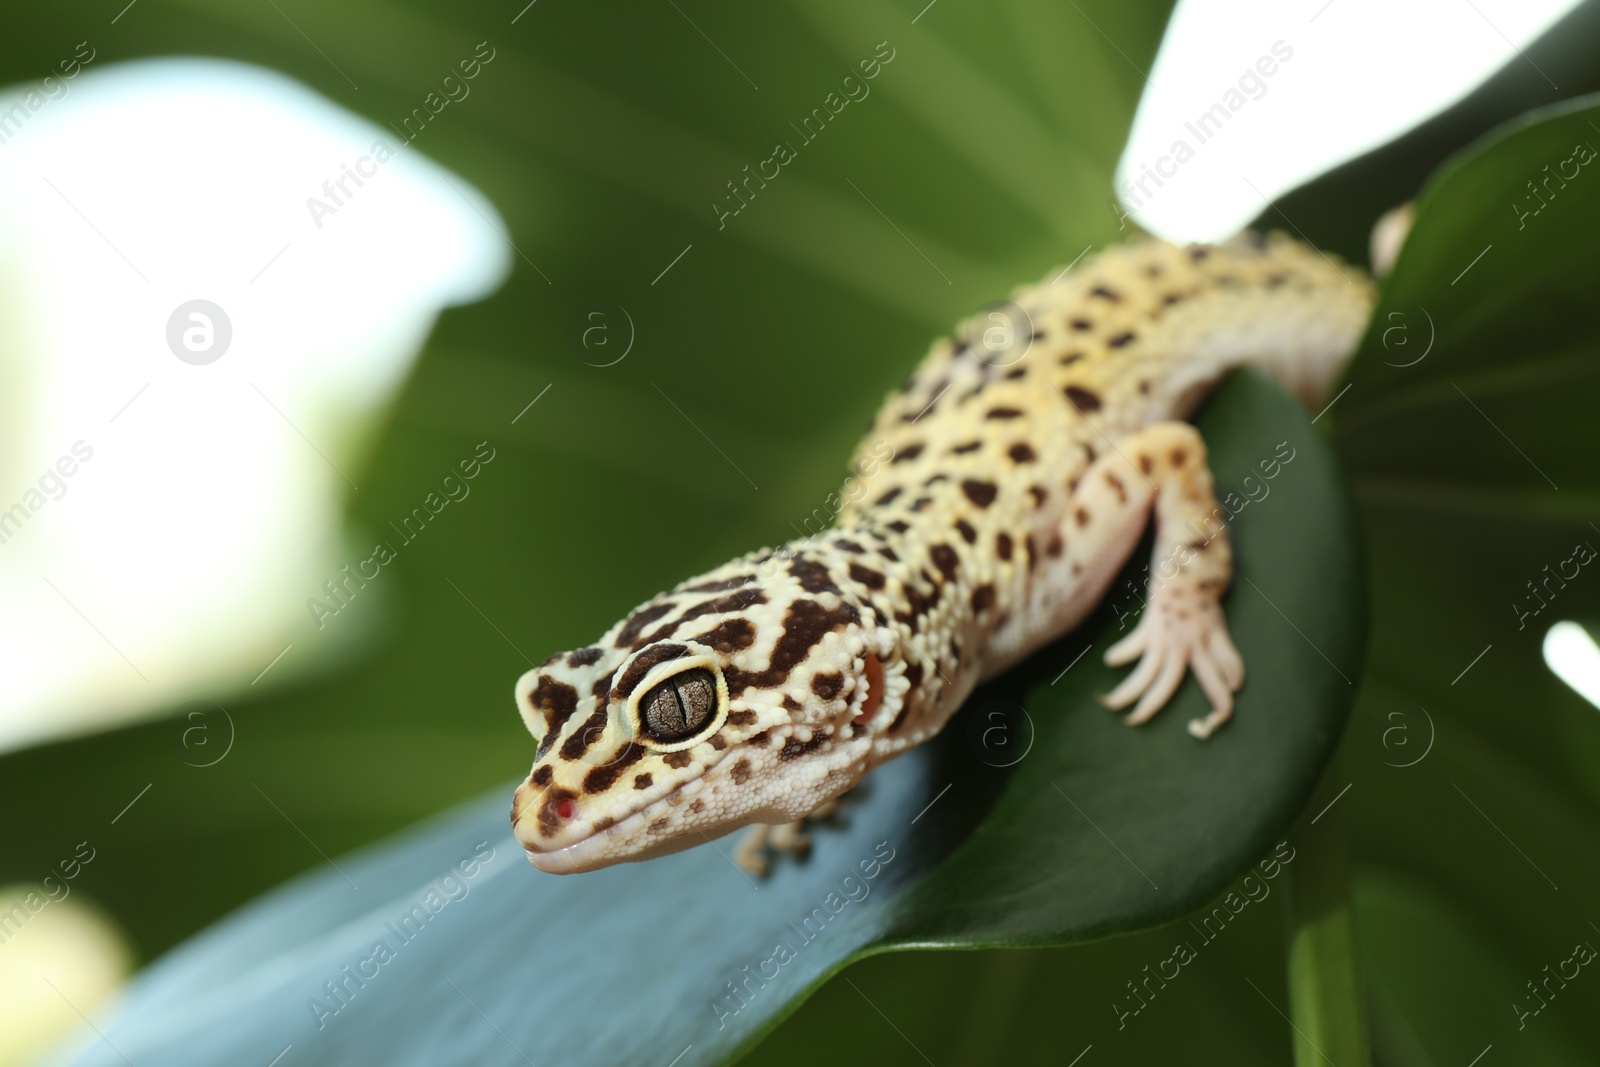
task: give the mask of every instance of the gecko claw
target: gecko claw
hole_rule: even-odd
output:
[[[1104,658],[1108,665],[1119,666],[1140,657],[1132,673],[1100,700],[1107,707],[1118,711],[1138,701],[1125,720],[1131,726],[1148,722],[1174,695],[1190,670],[1214,709],[1208,715],[1189,723],[1189,733],[1204,740],[1233,715],[1233,694],[1243,682],[1244,664],[1230,637],[1219,606],[1212,602],[1180,612],[1170,603],[1158,599],[1132,633],[1107,651]]]

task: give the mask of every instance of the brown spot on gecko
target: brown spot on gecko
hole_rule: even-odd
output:
[[[1088,413],[1100,410],[1103,406],[1101,398],[1097,393],[1078,385],[1068,385],[1064,391],[1068,399],[1080,413]]]
[[[1023,411],[1017,408],[1001,406],[990,409],[986,414],[985,418],[989,420],[1010,420],[1023,416]]]
[[[947,581],[954,581],[959,568],[959,558],[956,552],[948,545],[941,543],[936,543],[929,548],[929,558]]]
[[[635,640],[632,647],[637,648],[671,637],[687,622],[708,614],[742,612],[753,606],[767,603],[767,595],[761,589],[744,589],[724,597],[701,602],[687,609],[676,619],[665,624],[650,634]]]
[[[571,652],[568,658],[571,665],[581,667],[592,665],[604,656],[604,650],[598,647],[588,647]]]
[[[643,757],[647,751],[643,746],[630,742],[622,751],[608,763],[590,770],[583,779],[583,790],[585,794],[594,794],[604,792],[610,788],[626,769]]]
[[[872,590],[882,590],[886,583],[885,575],[880,572],[852,562],[849,567],[848,573],[851,579]]]
[[[542,712],[546,726],[546,737],[553,736],[575,712],[578,701],[578,692],[573,686],[556,681],[542,674],[537,685],[529,694],[528,700],[533,709]]]
[[[1113,336],[1107,340],[1108,347],[1117,348],[1124,347],[1136,339],[1136,334],[1130,331],[1126,331]]]
[[[607,710],[602,706],[590,715],[574,734],[563,743],[560,749],[562,759],[570,761],[580,759],[591,743],[602,735],[607,721]]]
[[[691,652],[686,646],[679,644],[660,644],[646,649],[634,657],[611,692],[611,699],[620,702],[625,701],[642,681],[648,672],[658,664],[687,656]]]
[[[891,461],[891,465],[914,460],[924,452],[925,445],[921,442],[913,442],[898,450]]]
[[[535,784],[541,786],[548,785],[552,779],[553,775],[553,770],[551,766],[547,764],[538,768],[531,776],[531,781]]]
[[[730,653],[750,647],[754,643],[756,632],[754,625],[748,619],[737,617],[725,620],[706,632],[695,636],[690,639],[723,653]]]
[[[813,735],[810,741],[802,742],[792,736],[786,739],[784,744],[778,755],[779,761],[789,761],[801,757],[822,747],[827,741],[827,736],[819,731]]]
[[[1008,451],[1008,456],[1015,462],[1019,464],[1032,462],[1037,459],[1037,454],[1027,443],[1016,443]]]
[[[687,749],[663,754],[663,762],[668,766],[675,769],[680,769],[688,765],[693,758]]]
[[[1127,499],[1126,487],[1122,481],[1114,472],[1108,471],[1105,476],[1108,484],[1114,489],[1118,496],[1119,503],[1126,503]]]
[[[730,769],[730,775],[735,783],[742,786],[753,774],[751,765],[747,759],[740,758]]]
[[[967,479],[960,484],[964,493],[973,504],[981,508],[986,508],[992,504],[998,492],[997,486],[991,482]]]
[[[967,522],[963,519],[958,519],[954,525],[957,530],[965,541],[970,545],[976,542],[977,534],[975,529]]]
[[[804,591],[815,594],[826,593],[840,593],[839,588],[834,582],[826,566],[818,561],[798,556],[790,564],[790,572],[799,582]]]
[[[812,679],[810,686],[813,693],[824,700],[831,700],[836,699],[843,687],[843,675],[838,672],[817,673]]]
[[[973,452],[980,448],[982,443],[981,441],[972,441],[964,444],[952,447],[951,452],[954,454],[965,454]]]
[[[980,613],[992,606],[995,600],[995,587],[991,584],[985,584],[975,589],[971,596],[971,606],[974,613]]]
[[[768,668],[757,673],[730,666],[725,669],[724,674],[730,695],[752,687],[771,688],[784,683],[792,670],[827,633],[859,621],[859,614],[854,607],[844,603],[836,608],[828,608],[815,601],[801,598],[791,605],[784,619],[783,630],[774,647]]]
[[[996,551],[999,558],[1004,561],[1012,560],[1014,546],[1013,539],[1009,534],[1002,532],[997,535],[996,542]]]
[[[675,609],[676,605],[673,601],[663,601],[641,609],[630,617],[619,632],[613,643],[616,648],[629,648],[645,628]]]
[[[757,575],[751,574],[744,575],[706,582],[697,585],[684,588],[681,592],[690,593],[711,593],[731,591],[755,581]]]

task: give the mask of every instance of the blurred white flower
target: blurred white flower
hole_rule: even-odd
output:
[[[1528,64],[1530,78],[1545,77],[1521,51],[1580,2],[1575,0],[1179,0],[1152,68],[1117,173],[1118,197],[1137,225],[1173,241],[1216,240],[1233,235],[1279,196],[1339,164],[1387,142],[1459,100],[1509,60]],[[1550,102],[1563,95],[1550,85]]]
[[[1569,686],[1592,704],[1600,708],[1600,647],[1585,627],[1573,621],[1561,621],[1550,627],[1543,641],[1542,650],[1547,667]]]
[[[184,59],[90,67],[52,89],[26,85],[0,94],[0,586],[0,748],[93,728],[247,685],[297,641],[275,670],[285,674],[331,639],[310,626],[304,602],[340,567],[340,518],[388,405],[442,307],[482,298],[500,284],[510,266],[503,225],[481,193],[404,145],[404,138],[354,116],[283,75],[235,63]]]
[[[109,1002],[132,969],[133,953],[121,930],[96,907],[70,891],[70,885],[55,877],[48,888],[37,883],[0,886],[0,1024],[0,1067],[17,1067],[31,1062],[62,1038],[83,1028],[80,1012],[90,1016]]]

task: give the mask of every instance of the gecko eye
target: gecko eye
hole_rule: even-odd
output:
[[[714,675],[706,668],[692,668],[678,673],[657,684],[645,693],[639,703],[642,731],[647,738],[661,744],[674,744],[691,739],[717,718],[718,704],[718,687]]]

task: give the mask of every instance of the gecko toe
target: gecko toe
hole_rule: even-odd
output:
[[[1169,700],[1183,680],[1187,666],[1186,657],[1181,654],[1170,652],[1161,659],[1162,667],[1159,675],[1150,688],[1146,690],[1138,705],[1125,721],[1130,725],[1140,725],[1152,718]]]
[[[1147,651],[1133,672],[1108,694],[1101,699],[1105,706],[1114,710],[1119,710],[1134,702],[1150,685],[1155,678],[1160,666],[1160,656]]]
[[[1104,655],[1104,662],[1111,667],[1122,666],[1132,662],[1145,652],[1148,645],[1148,636],[1141,624],[1131,633],[1108,649]]]

